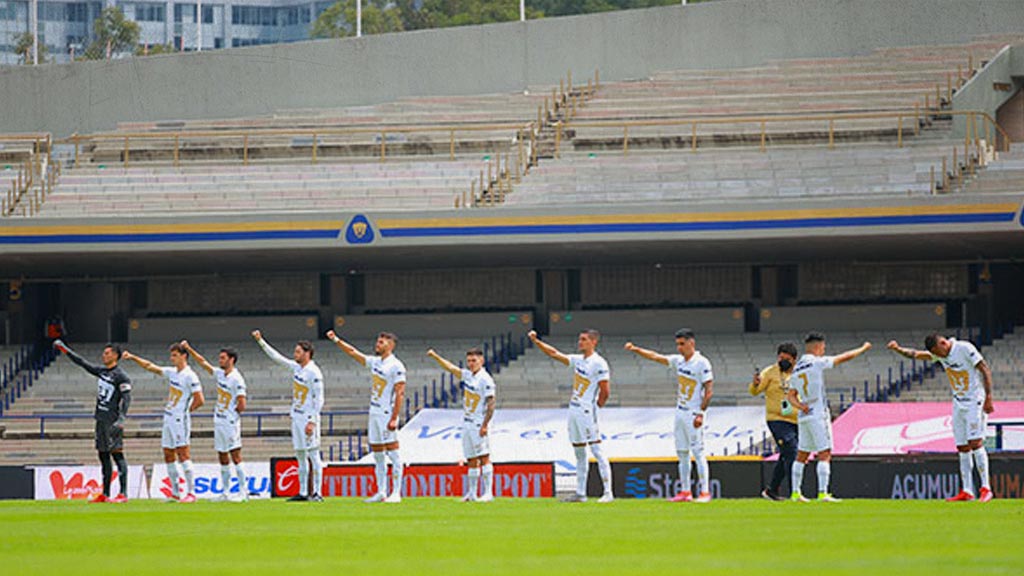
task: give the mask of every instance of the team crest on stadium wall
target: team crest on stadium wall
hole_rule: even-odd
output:
[[[372,243],[375,238],[375,233],[367,218],[362,215],[356,215],[349,223],[345,235],[346,241],[351,244],[365,244]]]

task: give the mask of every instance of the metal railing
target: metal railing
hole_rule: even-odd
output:
[[[54,185],[56,175],[52,169],[52,140],[50,134],[38,133],[26,134],[0,135],[0,144],[13,143],[31,143],[31,147],[27,150],[27,157],[10,163],[0,161],[0,182],[9,179],[0,189],[0,218],[17,214],[31,216],[38,212],[42,204]],[[18,149],[14,155],[20,155]]]

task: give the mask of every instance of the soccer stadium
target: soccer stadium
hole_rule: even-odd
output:
[[[419,1],[73,2],[14,0],[0,9],[0,279],[8,290],[0,298],[0,521],[5,574],[381,572],[421,574],[508,573],[1023,574],[1024,389],[1024,3],[1014,0]]]

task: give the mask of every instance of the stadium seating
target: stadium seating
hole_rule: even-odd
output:
[[[1009,152],[1000,152],[995,160],[989,163],[984,170],[979,172],[965,184],[964,190],[968,193],[1018,193],[1024,189],[1024,145],[1018,144],[1012,144]]]

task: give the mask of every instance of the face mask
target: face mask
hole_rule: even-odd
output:
[[[787,372],[793,367],[793,363],[787,359],[783,359],[778,362],[779,367],[783,372]]]

